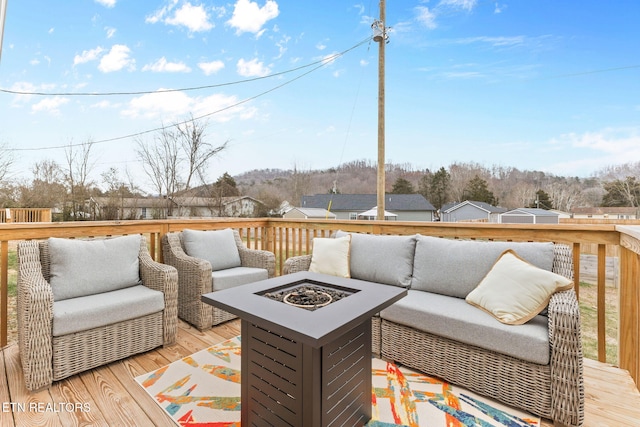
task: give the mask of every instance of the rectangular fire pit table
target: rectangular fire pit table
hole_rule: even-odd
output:
[[[202,301],[237,315],[241,319],[242,371],[242,426],[268,425],[302,427],[339,426],[363,426],[371,419],[371,316],[408,294],[404,288],[307,272],[299,272],[203,295]],[[306,285],[310,285],[330,290],[326,293],[342,292],[342,298],[312,311],[269,298],[265,294],[279,293]]]

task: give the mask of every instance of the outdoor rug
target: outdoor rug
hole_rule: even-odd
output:
[[[493,426],[526,427],[541,425],[539,418],[509,407],[424,374],[374,358],[372,362],[372,419],[368,427],[442,427]],[[235,337],[136,378],[139,383],[179,426],[240,427],[240,364],[241,350],[240,337]]]

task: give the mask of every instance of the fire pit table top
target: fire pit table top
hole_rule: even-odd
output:
[[[263,328],[279,333],[313,347],[322,347],[336,337],[358,325],[383,309],[407,295],[405,288],[353,279],[343,278],[305,271],[273,278],[202,295],[201,300],[206,303],[222,309]],[[312,285],[349,292],[348,296],[312,311],[268,298],[263,294],[285,289],[294,288],[300,285]]]

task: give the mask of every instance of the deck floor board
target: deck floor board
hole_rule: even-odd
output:
[[[0,399],[3,405],[23,406],[26,410],[3,411],[0,415],[0,427],[45,426],[84,426],[141,425],[176,426],[169,418],[136,383],[134,377],[161,367],[180,358],[240,334],[240,321],[234,320],[206,331],[200,331],[185,323],[180,321],[177,344],[164,348],[160,348],[89,371],[58,382],[48,389],[30,393],[26,389],[19,359],[18,346],[14,344],[2,349],[0,360],[0,371],[4,374],[0,381]],[[585,385],[586,395],[584,427],[617,426],[640,426],[640,393],[627,372],[607,364],[585,359]],[[44,411],[29,411],[30,405],[38,407],[49,404],[54,406],[60,402],[87,403],[90,412]],[[553,422],[543,419],[542,427],[553,427]]]

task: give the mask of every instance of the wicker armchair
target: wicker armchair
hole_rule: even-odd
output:
[[[52,382],[132,355],[175,343],[177,336],[177,273],[174,268],[153,261],[149,254],[144,236],[140,236],[138,261],[140,282],[122,290],[76,298],[74,303],[87,318],[87,307],[94,307],[95,303],[102,306],[95,315],[88,314],[92,321],[74,326],[75,331],[62,335],[55,333],[60,324],[60,303],[69,303],[74,297],[62,301],[54,300],[55,291],[51,285],[51,254],[50,241],[21,241],[17,247],[18,273],[17,297],[19,348],[26,388],[31,391],[50,386]],[[114,311],[122,311],[122,302],[117,302],[122,295],[152,295],[155,306],[165,307],[159,311],[128,319],[133,311],[113,315]],[[115,307],[108,308],[110,316],[126,318],[115,323],[104,324],[104,312],[109,300]],[[100,324],[86,329],[87,323]],[[91,266],[85,266],[85,270],[92,274]],[[149,292],[149,288],[162,293]],[[133,242],[133,254],[137,243]],[[135,260],[131,267],[135,272]],[[152,311],[148,308],[142,312]]]
[[[272,278],[275,274],[275,256],[272,252],[247,248],[243,242],[237,230],[232,231],[240,258],[240,267],[231,268],[223,270],[213,270],[210,261],[188,255],[185,249],[183,232],[173,232],[165,234],[162,239],[164,262],[178,269],[178,317],[194,326],[200,330],[204,330],[237,317],[230,313],[202,302],[201,295],[217,290],[217,281],[222,281],[238,272],[238,276],[233,279],[235,286],[252,282],[256,280],[256,275],[249,270],[262,270],[266,273],[263,278]],[[242,277],[243,271],[249,273]]]

